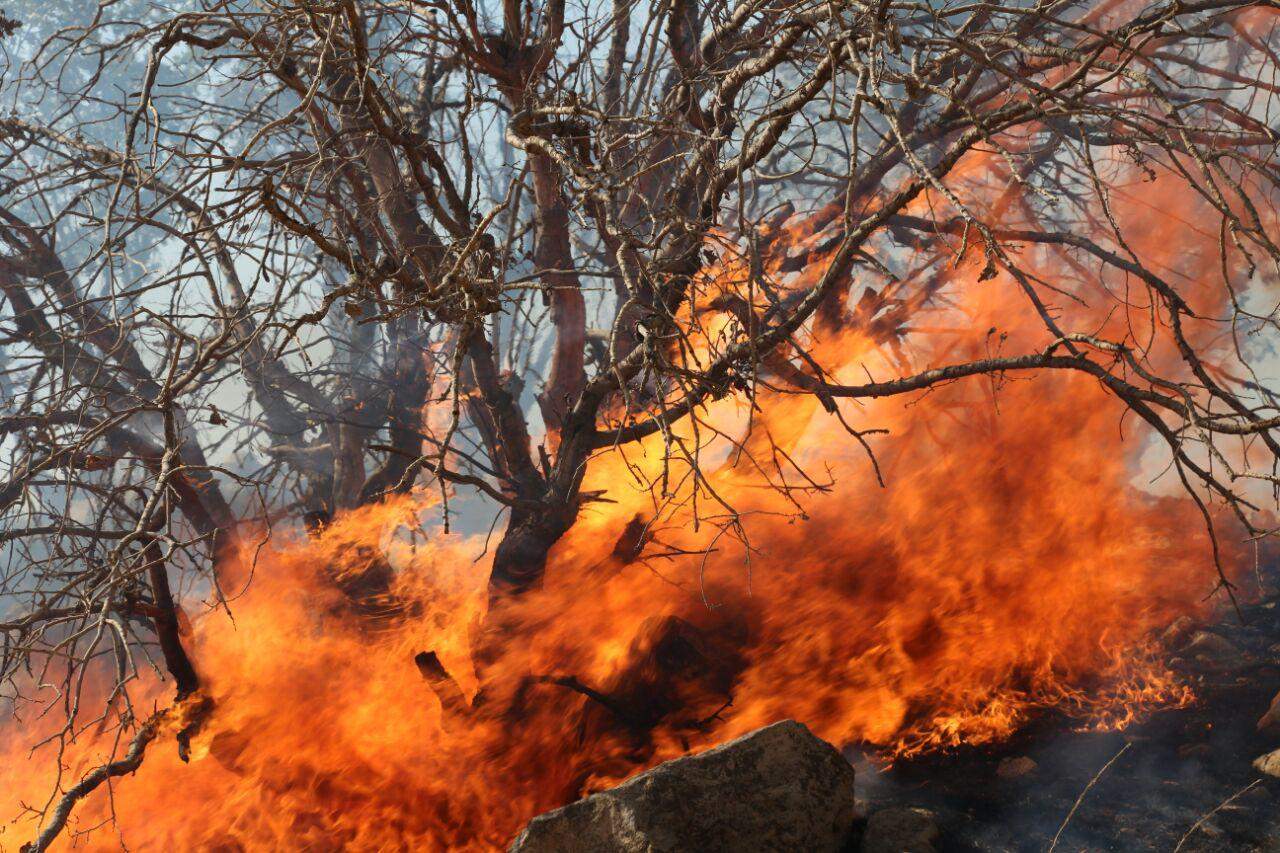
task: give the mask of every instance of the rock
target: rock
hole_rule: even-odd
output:
[[[1256,759],[1252,765],[1255,769],[1264,774],[1270,776],[1280,778],[1280,749],[1266,754]]]
[[[1214,662],[1225,662],[1237,657],[1241,654],[1239,649],[1229,641],[1219,635],[1205,631],[1200,631],[1194,635],[1183,651],[1185,655],[1197,659],[1208,660]]]
[[[875,812],[868,818],[860,853],[933,853],[940,836],[933,813],[922,808],[894,807]]]
[[[1257,726],[1258,731],[1276,730],[1280,730],[1280,692],[1272,700],[1268,709],[1258,721]]]
[[[1161,634],[1161,641],[1167,648],[1176,648],[1186,637],[1195,625],[1193,619],[1185,614],[1175,619]]]
[[[1037,763],[1029,757],[1025,756],[1004,758],[999,764],[996,773],[999,778],[1008,780],[1021,778],[1034,772],[1038,767]]]
[[[787,719],[702,753],[666,762],[617,786],[533,819],[509,847],[512,853],[592,853],[632,851],[650,853],[685,851],[838,851],[845,844],[855,818],[853,768],[833,746],[815,737],[805,725]]]

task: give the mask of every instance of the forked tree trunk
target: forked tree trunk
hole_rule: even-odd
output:
[[[549,551],[570,528],[576,517],[576,511],[569,507],[549,505],[544,509],[513,508],[509,525],[495,552],[489,583],[489,591],[491,610],[504,599],[522,594],[540,586],[544,577]]]

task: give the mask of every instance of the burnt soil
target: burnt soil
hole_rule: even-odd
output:
[[[898,763],[886,771],[857,756],[859,804],[866,813],[889,806],[913,806],[933,811],[942,834],[941,851],[1048,851],[1078,797],[1096,776],[1057,840],[1056,851],[1256,851],[1280,852],[1280,779],[1262,775],[1251,766],[1256,757],[1280,748],[1280,730],[1259,731],[1256,724],[1280,689],[1280,595],[1241,607],[1244,621],[1230,611],[1209,625],[1194,626],[1174,648],[1171,665],[1194,689],[1198,699],[1188,707],[1157,712],[1121,732],[1081,731],[1077,721],[1050,714],[1034,722],[1005,744]],[[1003,778],[996,773],[1002,760],[1025,757],[1035,760],[1037,769],[1017,778]],[[1212,654],[1200,653],[1186,641],[1198,635],[1203,645],[1216,646]],[[1115,761],[1100,777],[1096,774],[1114,757]]]

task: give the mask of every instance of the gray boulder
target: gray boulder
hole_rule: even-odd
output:
[[[940,838],[940,834],[932,813],[924,809],[905,807],[891,807],[873,813],[868,819],[861,847],[861,853],[933,853]]]
[[[845,844],[854,821],[854,770],[834,747],[816,737],[804,725],[789,719],[763,728],[705,752],[669,761],[609,789],[535,818],[510,846],[511,853],[595,853],[618,851],[657,853],[684,851],[838,851]]]
[[[1257,722],[1257,727],[1259,731],[1273,731],[1280,730],[1280,693],[1277,693],[1271,701],[1269,708]]]
[[[1256,759],[1251,765],[1260,772],[1273,777],[1280,777],[1280,749],[1266,754]]]
[[[1196,633],[1181,652],[1194,659],[1213,664],[1223,665],[1240,660],[1241,654],[1240,649],[1226,639],[1217,634],[1205,631]]]

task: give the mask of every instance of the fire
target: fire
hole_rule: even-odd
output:
[[[344,514],[317,539],[248,536],[224,572],[240,595],[195,619],[189,642],[214,706],[184,765],[168,739],[155,742],[140,770],[80,804],[71,826],[87,849],[305,849],[494,848],[504,846],[529,817],[660,761],[784,717],[798,718],[833,743],[871,748],[888,758],[1006,738],[1039,709],[1063,708],[1087,725],[1122,725],[1144,709],[1189,701],[1189,691],[1161,666],[1155,635],[1178,616],[1194,612],[1215,581],[1202,521],[1189,499],[1144,488],[1146,442],[1090,377],[1011,375],[963,381],[908,398],[845,405],[845,418],[860,429],[889,430],[868,438],[886,486],[879,486],[866,451],[830,413],[780,392],[762,396],[754,415],[732,398],[714,404],[707,419],[742,430],[752,417],[751,452],[778,443],[787,454],[754,459],[708,440],[696,508],[689,465],[674,460],[666,474],[671,501],[657,502],[650,484],[662,478],[662,437],[593,460],[583,490],[602,490],[611,502],[591,502],[553,554],[545,586],[486,619],[484,542],[478,537],[405,535],[431,510],[429,492]],[[995,353],[1033,351],[1047,343],[1016,284],[1005,276],[979,283],[976,252],[938,275],[933,298],[914,307],[912,326],[935,328],[884,346],[856,331],[815,341],[814,355],[850,382],[899,375],[904,354],[917,369]],[[49,749],[29,754],[11,727],[0,777],[6,808],[43,804],[51,789]],[[1081,302],[1063,306],[1061,323],[1122,340],[1153,320],[1137,303],[1129,315],[1099,314],[1088,304],[1108,282],[1074,281]],[[395,567],[385,596],[396,615],[373,620],[353,605],[333,576],[361,577],[374,560]],[[103,761],[113,742],[89,728],[65,752],[66,780]],[[432,651],[462,699],[448,707],[414,661]],[[11,851],[34,834],[35,820],[15,812],[0,835],[0,848]],[[1157,189],[1142,199],[1116,192],[1118,215],[1140,222]],[[1078,275],[1047,254],[1024,259],[1048,278]],[[1189,281],[1213,265],[1212,251],[1175,260]],[[1159,227],[1137,228],[1131,238],[1154,250],[1164,238]],[[137,712],[165,704],[166,688],[154,684]],[[761,488],[765,476],[784,490]]]

